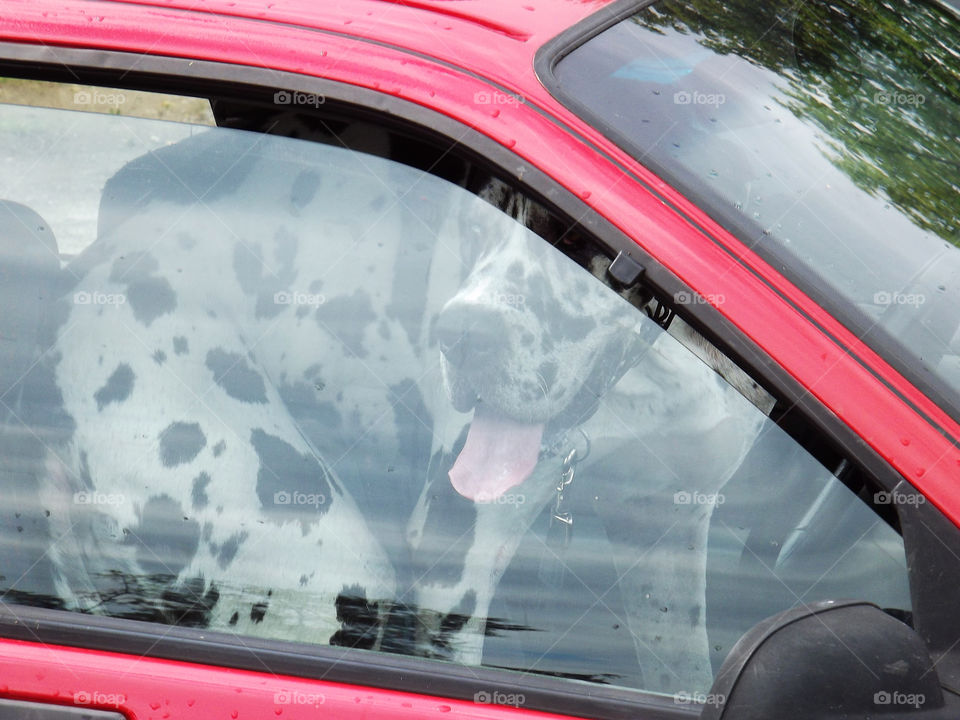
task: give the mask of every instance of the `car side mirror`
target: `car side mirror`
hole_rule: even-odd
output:
[[[859,601],[824,601],[780,613],[757,624],[736,643],[719,671],[710,695],[715,701],[704,708],[700,720],[839,720],[849,718],[901,718],[913,720],[943,720],[960,718],[960,697],[942,691],[934,663],[921,638],[909,626],[871,604]]]

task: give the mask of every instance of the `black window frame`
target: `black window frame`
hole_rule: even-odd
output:
[[[617,720],[640,716],[656,719],[695,717],[699,708],[672,703],[670,698],[613,686],[585,685],[547,676],[507,672],[484,667],[464,667],[404,656],[390,656],[336,647],[312,646],[254,638],[237,639],[227,634],[23,606],[0,604],[0,637],[161,658],[467,700],[494,685],[504,692],[523,692],[527,709],[601,720]],[[393,96],[327,79],[248,66],[110,51],[72,49],[0,42],[0,75],[201,97],[268,103],[278,89],[324,95],[323,113],[342,111],[353,117],[455,143],[458,154],[505,177],[521,178],[525,192],[555,213],[573,219],[613,256],[623,252],[643,266],[642,282],[660,299],[692,291],[627,236],[572,193],[508,149],[466,125],[440,113]],[[679,308],[683,317],[779,398],[786,428],[795,437],[813,430],[834,453],[850,458],[877,489],[903,488],[903,478],[858,436],[713,307],[704,303]]]

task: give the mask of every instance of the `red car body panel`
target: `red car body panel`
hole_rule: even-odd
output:
[[[320,717],[343,718],[376,718],[380,720],[414,720],[452,717],[482,720],[511,720],[521,717],[536,720],[563,717],[506,706],[426,697],[420,695],[232,669],[224,669],[146,657],[135,658],[121,654],[0,639],[0,695],[22,700],[70,705],[80,703],[87,708],[121,712],[137,720],[159,720],[167,718],[245,720],[255,719],[306,720]]]
[[[480,131],[558,181],[631,237],[683,281],[702,294],[723,298],[717,309],[960,526],[960,474],[959,425],[850,332],[758,256],[681,195],[552,98],[534,75],[534,55],[542,44],[607,3],[576,0],[485,0],[481,2],[349,0],[335,3],[287,2],[74,2],[51,0],[2,0],[0,41],[142,53],[230,63],[321,77],[383,92],[441,112]],[[324,712],[392,718],[423,717],[452,710],[476,718],[512,718],[522,711],[341,685],[141,658],[132,668],[129,656],[0,640],[0,693],[69,704],[79,687],[96,687],[97,678],[111,678],[109,692],[126,694],[129,703],[121,708],[134,717],[266,717],[277,709],[272,695],[286,688],[325,695]],[[490,81],[516,94],[521,100],[478,105],[474,93],[495,92]],[[290,706],[281,716],[294,718],[317,713],[313,707]],[[525,717],[549,717],[523,710]]]

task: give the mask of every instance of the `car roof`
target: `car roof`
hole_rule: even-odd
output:
[[[537,50],[550,40],[588,16],[611,4],[614,0],[339,0],[335,3],[312,0],[141,0],[110,0],[102,5],[119,4],[186,13],[250,19],[273,24],[349,35],[415,52],[470,71],[505,85],[527,87],[536,80],[532,61]]]

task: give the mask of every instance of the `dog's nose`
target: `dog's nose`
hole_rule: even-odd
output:
[[[466,362],[476,360],[494,353],[499,345],[504,342],[507,329],[505,320],[497,310],[460,304],[446,307],[438,318],[437,335],[440,348],[449,362],[455,366],[463,367]]]

